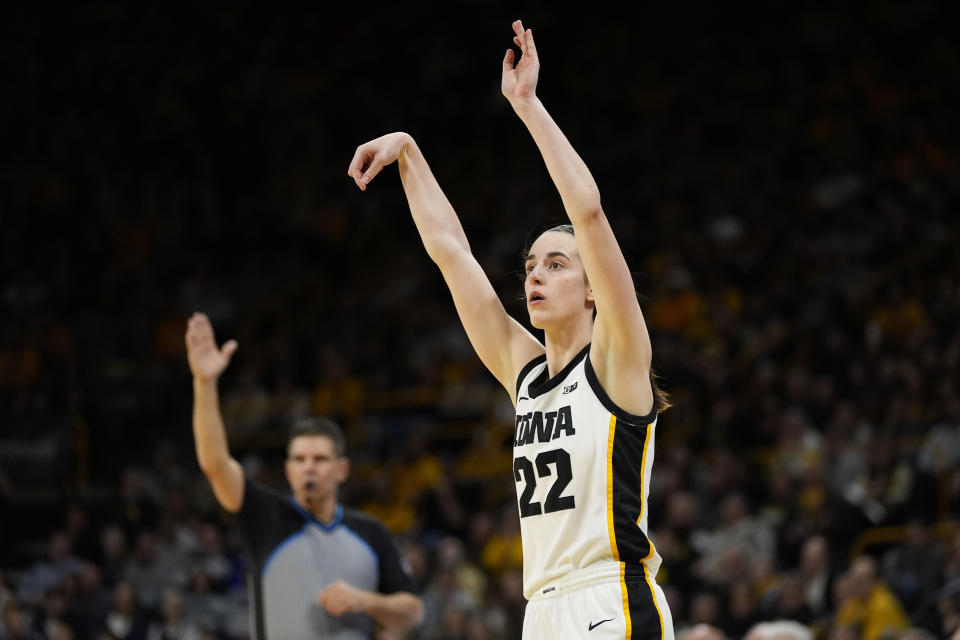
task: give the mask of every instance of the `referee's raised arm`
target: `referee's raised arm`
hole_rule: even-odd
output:
[[[205,314],[198,312],[189,317],[185,338],[189,366],[193,375],[194,408],[193,413],[193,428],[196,452],[200,468],[210,483],[218,501],[223,508],[232,513],[239,511],[243,503],[244,479],[242,468],[230,453],[220,408],[217,384],[220,376],[227,366],[238,345],[235,340],[229,340],[221,348],[217,347],[212,325]]]

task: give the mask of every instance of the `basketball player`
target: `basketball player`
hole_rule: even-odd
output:
[[[647,502],[658,411],[666,408],[665,397],[655,388],[651,375],[651,344],[628,267],[602,209],[597,188],[590,172],[536,96],[539,63],[532,33],[516,20],[514,42],[522,52],[518,63],[511,48],[503,58],[502,91],[537,143],[572,224],[548,230],[536,239],[526,255],[524,288],[531,325],[544,331],[545,345],[508,315],[470,249],[459,221],[414,140],[405,133],[392,133],[359,146],[347,172],[362,191],[385,166],[396,160],[412,216],[429,256],[441,269],[466,332],[481,360],[507,391],[516,409],[514,468],[524,554],[524,593],[527,599],[523,638],[673,638],[672,620],[663,593],[654,580],[661,560],[648,537]]]
[[[289,440],[285,473],[294,495],[285,497],[245,477],[240,465],[230,454],[218,399],[217,382],[238,346],[232,339],[218,349],[211,324],[205,314],[195,313],[189,320],[185,337],[189,364],[194,380],[194,435],[198,461],[222,507],[235,515],[243,532],[250,557],[249,575],[252,633],[253,640],[304,639],[362,640],[372,638],[376,621],[389,628],[408,629],[420,623],[423,609],[421,600],[411,593],[412,582],[400,564],[399,554],[387,529],[376,519],[338,504],[338,488],[350,472],[342,433],[334,422],[319,417],[295,423]]]

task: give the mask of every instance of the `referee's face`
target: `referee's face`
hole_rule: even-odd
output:
[[[325,436],[306,435],[294,438],[290,443],[285,468],[287,479],[297,500],[303,504],[308,504],[316,500],[326,500],[336,496],[338,486],[346,479],[349,471],[349,464],[347,459],[337,454],[333,441]]]

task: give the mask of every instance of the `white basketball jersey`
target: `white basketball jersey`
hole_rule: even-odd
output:
[[[528,600],[568,573],[600,562],[619,561],[642,573],[652,582],[662,561],[647,536],[647,502],[654,451],[654,435],[657,418],[656,406],[647,417],[630,414],[614,405],[598,381],[589,361],[589,344],[563,370],[549,380],[545,354],[533,360],[518,375],[513,467],[520,515],[523,552],[524,595]]]

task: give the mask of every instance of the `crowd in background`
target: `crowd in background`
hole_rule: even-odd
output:
[[[281,489],[286,426],[302,414],[329,414],[345,427],[353,470],[342,500],[381,518],[395,534],[427,608],[422,640],[518,638],[523,612],[519,526],[511,468],[512,407],[471,350],[440,277],[421,249],[396,180],[356,193],[344,174],[354,145],[395,128],[414,134],[461,217],[475,252],[511,312],[523,322],[520,250],[537,232],[562,220],[562,208],[537,153],[496,88],[512,15],[484,7],[483,18],[451,29],[431,28],[429,2],[405,5],[405,23],[431,33],[414,47],[388,27],[398,14],[369,15],[359,22],[332,10],[130,10],[118,3],[66,8],[55,23],[25,7],[10,12],[0,41],[16,100],[4,104],[0,208],[0,639],[115,640],[240,639],[248,635],[242,542],[194,462],[183,332],[193,309],[209,313],[221,341],[235,337],[241,345],[220,386],[231,446],[247,473]],[[707,8],[677,23],[668,9],[633,10],[587,34],[564,11],[529,16],[544,63],[541,95],[598,180],[607,214],[635,273],[653,343],[655,368],[674,405],[660,420],[650,500],[651,537],[664,560],[658,579],[668,596],[678,632],[694,635],[703,623],[737,639],[761,621],[794,620],[819,639],[944,638],[960,627],[960,157],[957,120],[960,49],[947,34],[952,8],[936,2],[875,3],[859,8],[809,7],[784,18]]]

